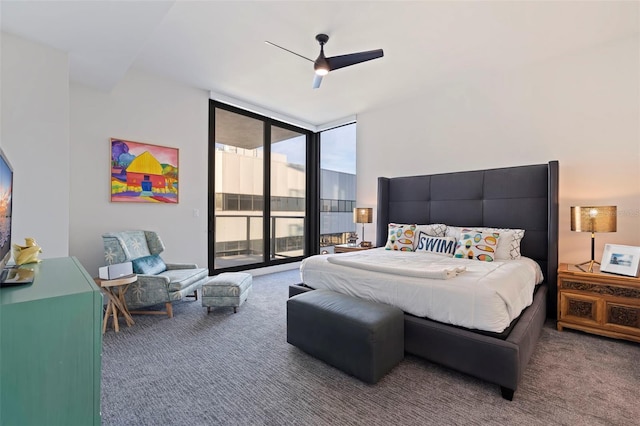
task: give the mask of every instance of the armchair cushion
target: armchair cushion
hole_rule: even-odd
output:
[[[156,275],[166,270],[167,266],[159,255],[151,255],[142,257],[132,260],[133,272],[137,274],[141,274]]]
[[[195,283],[208,277],[208,269],[204,268],[198,268],[194,269],[168,269],[158,275],[169,278],[169,286],[168,288],[169,292],[174,292],[182,290],[190,286]]]

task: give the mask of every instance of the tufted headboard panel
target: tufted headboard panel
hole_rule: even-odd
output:
[[[555,318],[557,308],[556,304],[558,255],[558,161],[552,161],[547,164],[543,164],[418,176],[389,178],[378,177],[377,236],[377,246],[384,246],[387,238],[387,224],[392,223],[414,223],[418,224],[441,223],[453,226],[474,226],[525,229],[521,247],[522,255],[533,259],[540,264],[549,288],[547,307],[548,316]]]

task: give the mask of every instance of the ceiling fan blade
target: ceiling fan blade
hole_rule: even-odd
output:
[[[297,53],[283,47],[269,41],[265,41],[266,44],[279,48],[295,55],[302,58],[307,60],[311,62],[313,62],[315,61],[311,59],[303,56]]]
[[[322,81],[323,76],[322,76],[315,74],[314,73],[313,88],[314,89],[315,89],[319,88]]]
[[[326,58],[330,71],[331,71],[363,62],[383,57],[383,49],[378,49],[376,50],[366,51],[343,55]]]

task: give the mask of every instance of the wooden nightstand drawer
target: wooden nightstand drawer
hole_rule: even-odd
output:
[[[636,306],[612,302],[606,302],[605,311],[604,324],[614,330],[617,330],[621,332],[633,332],[640,333],[640,306]]]
[[[596,271],[588,273],[566,264],[561,264],[558,271],[558,318],[557,327],[560,331],[566,327],[601,335],[640,342],[640,279],[636,278],[603,273]]]
[[[602,311],[599,298],[587,295],[583,295],[566,292],[561,292],[559,296],[560,300],[559,314],[561,320],[573,321],[579,323],[597,325],[601,323]]]

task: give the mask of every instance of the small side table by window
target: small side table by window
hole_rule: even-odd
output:
[[[110,280],[98,278],[93,278],[97,285],[100,286],[108,298],[107,304],[103,320],[102,333],[105,333],[109,316],[112,315],[113,319],[113,326],[115,331],[119,333],[118,312],[122,315],[129,327],[135,323],[128,310],[124,297],[129,285],[137,280],[137,274],[132,275]]]
[[[376,247],[368,247],[354,246],[350,246],[346,244],[341,244],[343,245],[338,245],[334,246],[335,253],[345,253],[349,252],[367,250],[371,249]]]

